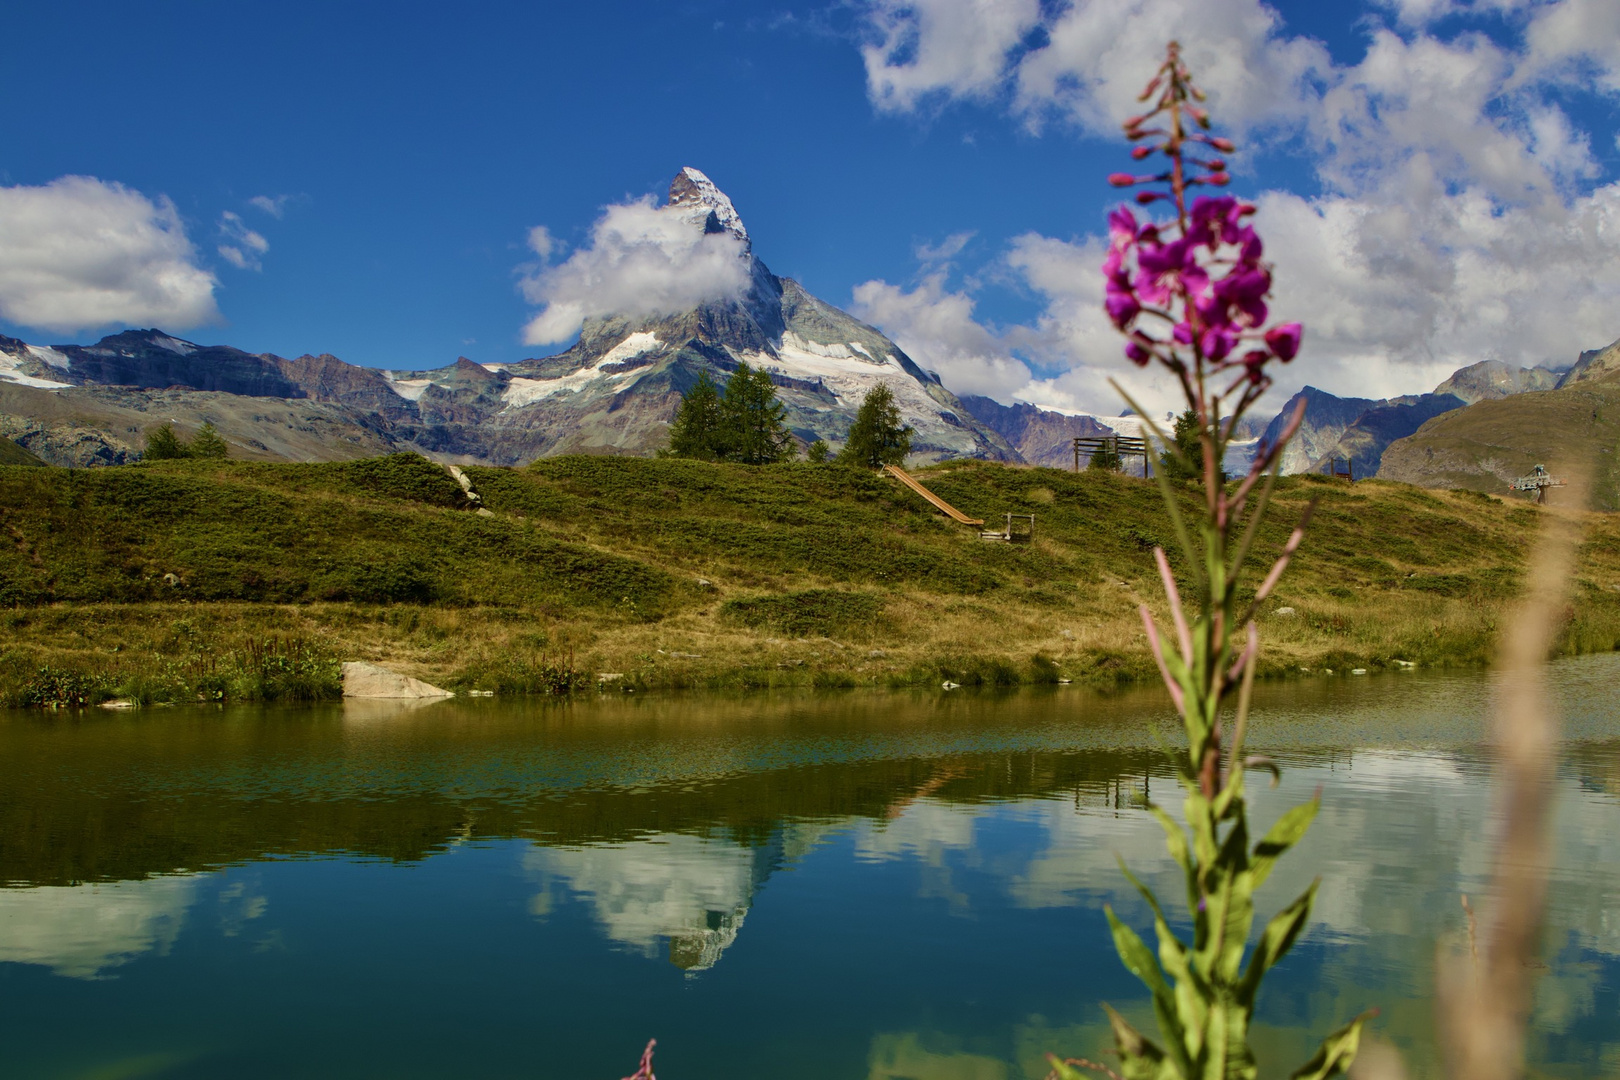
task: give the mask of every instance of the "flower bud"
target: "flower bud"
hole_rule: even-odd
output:
[[[1303,332],[1302,325],[1296,322],[1278,325],[1266,331],[1264,337],[1268,346],[1277,357],[1285,363],[1291,361],[1297,354],[1300,348]]]
[[[1112,173],[1107,178],[1110,185],[1117,187],[1126,187],[1134,185],[1137,181],[1136,177],[1130,174],[1120,173]]]
[[[1212,185],[1217,186],[1226,186],[1230,181],[1230,175],[1224,172],[1216,172],[1207,177],[1207,182]]]
[[[1213,137],[1208,140],[1208,144],[1217,150],[1226,153],[1232,153],[1235,149],[1235,145],[1231,140],[1224,137]]]
[[[1155,201],[1169,198],[1166,194],[1159,192],[1147,191],[1137,192],[1135,199],[1139,205],[1148,205]]]
[[[1145,145],[1134,147],[1131,152],[1132,159],[1140,160],[1148,156],[1154,152],[1154,147]]]

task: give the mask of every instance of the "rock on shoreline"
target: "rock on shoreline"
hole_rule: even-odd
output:
[[[368,662],[346,662],[342,665],[343,697],[348,698],[420,699],[451,697],[454,693]]]

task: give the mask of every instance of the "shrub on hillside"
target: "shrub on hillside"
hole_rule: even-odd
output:
[[[815,589],[773,596],[763,596],[732,599],[722,605],[721,614],[724,619],[752,628],[768,628],[796,637],[848,635],[853,632],[870,631],[883,614],[883,601],[873,594],[825,589]]]
[[[144,460],[205,459],[222,460],[229,458],[229,446],[211,422],[206,422],[189,443],[177,434],[171,424],[165,423],[149,431],[147,437],[147,447],[143,455]]]

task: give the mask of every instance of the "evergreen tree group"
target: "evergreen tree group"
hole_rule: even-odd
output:
[[[229,444],[219,435],[212,422],[206,422],[190,441],[183,440],[175,431],[171,424],[165,423],[149,431],[147,435],[147,447],[142,457],[147,460],[184,459],[225,459],[229,457]]]
[[[772,464],[790,459],[795,453],[793,439],[783,421],[785,411],[768,372],[740,363],[722,391],[704,372],[684,397],[671,426],[669,453],[674,456],[752,464]]]
[[[794,439],[784,423],[785,408],[767,371],[741,363],[722,389],[704,372],[684,395],[671,425],[668,455],[712,461],[727,461],[748,464],[769,464],[791,460],[795,455]],[[826,441],[818,438],[806,448],[807,460],[817,465],[832,460],[841,465],[875,469],[885,464],[901,464],[909,453],[914,429],[904,424],[890,388],[880,383],[867,393],[853,423],[844,447],[834,457]]]

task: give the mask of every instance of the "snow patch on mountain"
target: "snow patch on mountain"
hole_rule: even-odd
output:
[[[44,346],[28,345],[27,349],[35,358],[52,367],[65,371],[69,370],[71,366],[71,361],[65,354],[56,349]]]
[[[611,367],[619,367],[632,357],[623,357],[610,360],[606,356],[595,364],[562,376],[551,378],[533,378],[513,377],[502,396],[504,404],[503,412],[523,407],[560,393],[581,391],[599,380],[611,386],[615,393],[634,385],[649,369],[644,367],[631,370],[604,370]]]
[[[434,384],[432,379],[397,379],[391,372],[384,372],[385,377],[391,390],[406,400],[415,401],[419,400],[428,387]]]
[[[890,389],[904,421],[923,435],[938,435],[955,426],[950,420],[963,420],[927,394],[924,385],[915,378],[891,355],[882,363],[857,358],[844,344],[824,345],[808,341],[789,332],[785,335],[775,357],[762,353],[746,354],[738,358],[755,367],[796,380],[818,383],[835,398],[839,406],[848,409],[858,409],[868,392],[880,382]],[[794,390],[783,390],[784,397],[794,397]]]
[[[647,353],[661,349],[663,344],[656,334],[648,332],[637,332],[631,334],[607,352],[599,362],[598,367],[619,364]]]
[[[52,381],[29,375],[22,370],[20,358],[10,353],[0,352],[0,380],[24,386],[42,389],[61,389],[69,387],[71,384]]]
[[[151,343],[155,346],[177,354],[183,356],[196,352],[198,347],[190,343],[164,335],[158,335],[151,338]]]

